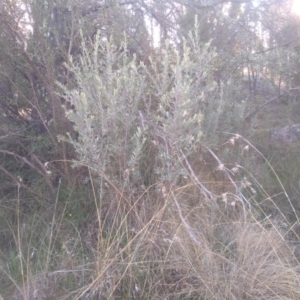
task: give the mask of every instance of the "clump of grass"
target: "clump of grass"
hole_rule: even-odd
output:
[[[298,296],[299,278],[299,271],[296,260],[288,244],[274,228],[267,230],[258,223],[247,223],[241,222],[232,222],[216,224],[211,224],[215,229],[212,235],[204,234],[201,240],[201,246],[196,247],[187,237],[183,231],[172,244],[177,274],[182,274],[177,280],[181,287],[177,290],[178,300],[180,296],[187,297],[189,293],[196,298],[211,299],[291,299]]]
[[[167,185],[166,181],[158,187],[155,195],[149,188],[130,198],[125,196],[125,192],[112,185],[110,187],[110,204],[100,199],[94,187],[94,207],[83,222],[74,222],[68,218],[58,203],[53,207],[51,219],[46,212],[41,219],[37,216],[26,223],[17,223],[19,229],[9,226],[13,232],[15,247],[6,264],[1,263],[1,289],[4,300],[12,294],[14,299],[177,299],[298,299],[300,295],[300,271],[295,242],[300,243],[295,232],[293,241],[289,240],[290,234],[295,228],[295,224],[291,224],[287,216],[282,215],[281,220],[265,215],[263,210],[259,211],[259,203],[253,198],[248,197],[244,205],[246,190],[239,190],[240,178],[232,176],[231,188],[226,182],[228,189],[226,202],[222,192],[210,190],[210,193],[203,193],[205,185],[201,180],[201,174],[191,174],[192,166],[185,166],[190,176],[182,185]],[[227,163],[223,163],[224,169],[215,170],[221,161],[219,157],[212,171],[225,172]],[[249,175],[253,188],[258,189],[254,179]],[[272,201],[272,197],[268,196],[268,201]],[[230,197],[235,200],[233,205]]]

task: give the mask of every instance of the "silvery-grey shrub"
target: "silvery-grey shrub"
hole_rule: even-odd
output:
[[[126,36],[121,46],[117,47],[112,40],[108,41],[103,39],[98,34],[93,46],[82,43],[82,55],[79,61],[73,62],[68,66],[76,80],[76,89],[68,89],[63,86],[65,99],[75,108],[66,111],[67,116],[73,123],[79,138],[64,138],[74,145],[78,156],[78,162],[86,165],[96,172],[105,176],[116,183],[123,183],[130,178],[141,183],[147,182],[146,176],[151,176],[159,181],[168,180],[174,183],[180,175],[184,175],[183,158],[197,154],[199,147],[209,136],[214,135],[219,125],[219,120],[224,106],[220,88],[213,79],[215,52],[210,43],[202,44],[199,37],[196,23],[195,30],[184,40],[180,51],[169,41],[146,60],[138,59],[127,52]],[[151,164],[151,174],[144,171]]]

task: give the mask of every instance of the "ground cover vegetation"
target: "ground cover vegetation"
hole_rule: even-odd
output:
[[[3,0],[0,4],[0,251],[0,299],[201,299],[205,300],[300,299],[300,170],[299,166],[300,128],[300,21],[290,0],[180,1],[131,1]]]

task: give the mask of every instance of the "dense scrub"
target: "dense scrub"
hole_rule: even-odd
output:
[[[297,48],[276,45],[276,41],[289,36],[288,28],[296,28],[293,19],[290,27],[283,20],[270,38],[268,52],[258,35],[244,35],[257,23],[265,27],[259,9],[233,4],[222,11],[184,9],[176,36],[162,31],[158,48],[147,42],[147,26],[141,20],[141,11],[130,14],[114,1],[83,7],[76,2],[60,6],[50,1],[33,1],[34,39],[28,38],[28,48],[15,48],[16,55],[4,50],[15,44],[11,35],[1,35],[0,55],[5,93],[0,98],[2,146],[0,150],[0,299],[218,299],[300,299],[299,238],[299,143],[295,129],[292,138],[285,139],[289,125],[300,123],[297,87]],[[13,12],[4,14],[13,4],[9,0],[0,13],[8,29],[13,22]],[[278,6],[271,6],[272,22],[280,15]],[[144,2],[141,10],[158,17]],[[157,9],[165,12],[162,4]],[[234,35],[225,35],[233,29]]]

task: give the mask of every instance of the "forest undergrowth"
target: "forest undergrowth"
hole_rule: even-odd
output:
[[[279,149],[266,148],[254,138],[249,139],[238,133],[248,104],[237,97],[233,85],[213,82],[215,53],[210,44],[201,44],[196,30],[183,45],[182,53],[173,49],[167,42],[158,59],[153,57],[144,63],[113,46],[112,41],[103,41],[98,37],[93,45],[83,43],[81,58],[68,66],[78,88],[70,89],[59,84],[61,95],[69,105],[65,113],[74,126],[75,136],[62,136],[58,138],[72,145],[77,153],[76,160],[70,162],[77,177],[52,179],[55,184],[55,194],[47,190],[47,185],[40,181],[34,186],[35,194],[24,189],[21,176],[10,194],[0,201],[0,294],[2,299],[162,299],[245,300],[249,299],[269,300],[300,299],[299,179],[297,165],[297,151],[293,148],[288,156]],[[50,175],[56,160],[44,163]]]

